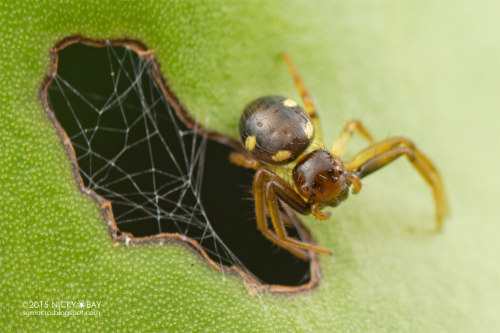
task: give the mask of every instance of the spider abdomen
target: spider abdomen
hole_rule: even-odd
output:
[[[271,164],[280,165],[288,163],[297,159],[306,149],[310,144],[314,136],[314,127],[310,118],[299,104],[291,99],[279,96],[266,96],[257,99],[251,102],[246,106],[240,119],[239,129],[241,141],[249,152],[259,161]]]

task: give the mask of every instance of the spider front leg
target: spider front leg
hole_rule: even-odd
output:
[[[310,207],[306,202],[274,173],[265,169],[260,169],[256,174],[254,178],[253,187],[255,199],[255,207],[257,223],[259,229],[265,237],[297,256],[303,259],[307,259],[309,255],[303,250],[311,250],[319,253],[330,254],[330,250],[304,242],[295,239],[288,236],[287,232],[280,213],[277,199],[280,198],[294,210],[302,214],[310,214]],[[271,219],[275,232],[271,231],[268,227],[265,211],[265,203],[268,206]]]
[[[369,147],[357,154],[347,165],[347,170],[354,170],[359,177],[364,177],[386,165],[393,161],[400,156],[405,155],[431,187],[433,191],[436,209],[436,217],[437,229],[441,228],[443,219],[449,211],[449,207],[447,201],[443,184],[442,179],[439,173],[427,157],[417,149],[411,141],[405,138],[398,137],[385,140]]]
[[[374,144],[374,139],[362,124],[359,120],[350,120],[344,127],[342,131],[336,141],[335,141],[331,150],[331,153],[339,158],[343,156],[352,137],[355,131],[359,131],[362,136],[370,142],[370,144]]]

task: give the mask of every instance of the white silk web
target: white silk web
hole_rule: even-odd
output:
[[[75,151],[79,172],[85,187],[111,202],[115,221],[119,228],[138,236],[145,236],[162,233],[177,233],[195,239],[210,257],[221,265],[245,267],[217,235],[208,218],[200,198],[203,176],[207,139],[181,122],[161,90],[152,73],[152,64],[148,57],[141,57],[128,48],[108,45],[103,48],[95,48],[101,52],[105,52],[107,57],[107,68],[92,63],[84,65],[90,59],[81,59],[72,63],[65,63],[62,56],[64,52],[73,52],[72,60],[77,59],[79,50],[77,44],[59,51],[59,66],[48,91],[48,104],[67,134]],[[66,74],[69,70],[76,71],[76,74]]]

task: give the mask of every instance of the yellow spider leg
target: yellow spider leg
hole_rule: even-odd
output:
[[[304,104],[306,113],[308,114],[313,122],[315,129],[315,138],[321,141],[322,139],[322,135],[318,117],[316,112],[316,108],[312,99],[303,81],[299,75],[297,70],[287,53],[283,53],[282,55],[285,62],[288,68],[294,79],[294,82],[300,94]]]
[[[359,120],[350,120],[344,127],[342,131],[336,141],[335,141],[331,150],[331,153],[339,158],[343,156],[352,137],[355,131],[359,131],[360,134],[370,142],[370,144],[374,144],[374,139],[362,124]]]
[[[256,215],[257,225],[262,234],[271,241],[287,250],[296,256],[305,260],[309,258],[308,253],[300,249],[295,248],[283,242],[276,234],[269,230],[266,217],[265,210],[265,194],[264,196],[266,180],[265,175],[267,170],[263,169],[257,172],[254,178],[253,184],[253,188],[255,201],[255,209]]]
[[[282,247],[295,254],[297,250],[302,249],[311,250],[319,253],[330,254],[329,250],[318,246],[297,240],[288,236],[280,213],[277,199],[278,197],[289,205],[293,209],[303,214],[309,213],[310,209],[306,202],[294,191],[275,174],[265,169],[261,169],[257,173],[254,179],[254,189],[256,213],[258,227],[265,236]],[[275,230],[275,234],[268,229],[267,222],[264,211],[264,201],[267,203],[272,223]]]
[[[260,165],[258,161],[254,159],[250,158],[243,154],[242,153],[232,152],[229,157],[230,161],[234,164],[245,167],[246,168],[257,170],[259,169]]]
[[[313,251],[324,254],[330,254],[331,252],[327,249],[314,245],[297,240],[288,236],[285,227],[284,223],[282,221],[275,190],[274,181],[269,181],[266,186],[266,201],[268,205],[271,219],[276,233],[281,242],[287,245]]]
[[[360,177],[366,176],[391,162],[401,155],[406,155],[409,160],[432,188],[433,192],[436,209],[436,220],[438,229],[442,227],[442,221],[449,211],[449,207],[447,201],[442,179],[439,173],[427,157],[417,149],[411,141],[405,138],[398,137],[385,140],[369,147],[357,154],[347,166],[347,170],[355,170]]]

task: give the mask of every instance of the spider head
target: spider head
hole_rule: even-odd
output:
[[[355,184],[354,193],[359,192],[360,185],[359,181],[352,172],[345,170],[341,161],[326,150],[315,150],[299,161],[293,170],[293,179],[300,194],[314,203],[319,203],[330,206],[336,206],[348,197],[350,184]]]

